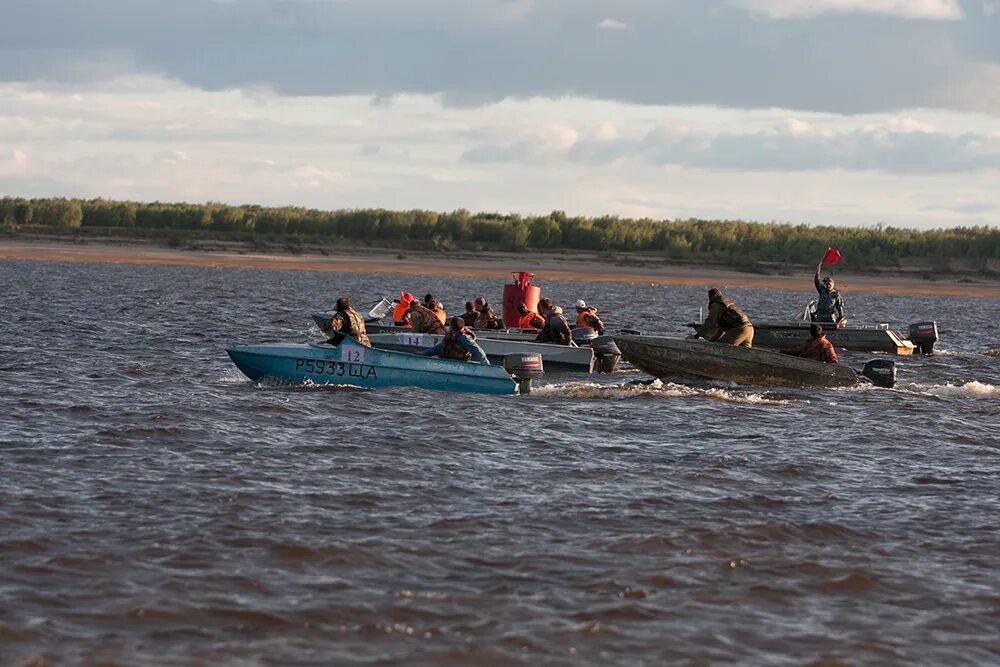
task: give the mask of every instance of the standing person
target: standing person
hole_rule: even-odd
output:
[[[734,346],[751,347],[754,334],[754,329],[747,315],[729,299],[723,296],[719,288],[711,288],[708,293],[709,297],[709,312],[703,324],[694,334],[689,335],[686,339],[695,339],[701,337],[711,341],[716,341]]]
[[[565,318],[561,307],[552,305],[547,305],[546,310],[545,324],[535,339],[535,342],[549,343],[563,345],[574,345],[570,328]]]
[[[408,314],[410,325],[414,333],[445,334],[446,330],[434,312],[421,304],[418,300],[414,299],[410,303]]]
[[[813,323],[810,328],[810,337],[800,349],[789,352],[782,349],[782,352],[793,354],[796,356],[832,364],[840,364],[832,343],[828,339],[821,325],[817,323]]]
[[[348,297],[342,296],[336,302],[336,313],[328,323],[327,331],[332,332],[332,335],[328,342],[338,346],[346,335],[351,337],[364,346],[371,347],[371,343],[367,336],[363,317],[357,311],[352,308]]]
[[[522,300],[518,305],[517,309],[519,314],[518,327],[522,329],[528,329],[539,330],[544,326],[545,322],[541,315],[527,308],[525,303]]]
[[[829,276],[820,279],[820,273],[823,262],[821,261],[817,266],[814,278],[814,284],[819,296],[817,302],[815,311],[811,315],[812,321],[835,324],[839,328],[843,327],[846,323],[843,297],[835,287],[835,281]]]
[[[423,356],[437,356],[448,359],[460,359],[466,361],[471,361],[486,365],[491,365],[484,351],[476,341],[476,334],[465,326],[463,318],[459,317],[453,317],[450,322],[450,329],[445,335],[441,342],[422,352]]]
[[[590,327],[594,329],[599,336],[605,334],[605,326],[603,322],[597,314],[597,309],[593,307],[588,307],[585,301],[581,299],[575,303],[577,313],[576,320],[576,327]]]

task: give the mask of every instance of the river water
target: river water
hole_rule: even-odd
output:
[[[0,665],[413,665],[841,665],[983,665],[1000,663],[1000,368],[997,300],[857,294],[844,284],[851,319],[899,323],[935,319],[942,332],[938,355],[898,359],[897,389],[773,390],[725,385],[636,384],[647,376],[628,367],[611,375],[549,375],[530,397],[499,397],[398,389],[371,392],[331,387],[254,386],[230,364],[226,345],[316,339],[309,312],[329,309],[341,293],[365,304],[399,291],[432,292],[453,312],[480,293],[499,303],[502,280],[21,261],[1,261],[0,324]],[[567,306],[580,297],[597,306],[609,326],[682,334],[706,299],[704,289],[614,283],[550,282],[538,277],[544,293]],[[789,317],[813,296],[809,275],[800,291],[725,289],[754,319]],[[841,361],[858,368],[873,355],[843,353]]]

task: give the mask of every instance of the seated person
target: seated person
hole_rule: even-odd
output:
[[[522,329],[528,329],[539,330],[545,325],[545,319],[535,312],[528,309],[525,303],[521,301],[518,306],[519,319],[518,323],[518,327]]]
[[[436,314],[415,299],[410,302],[409,311],[409,322],[414,333],[445,334],[446,330]]]
[[[335,345],[339,345],[346,335],[351,337],[364,346],[372,347],[367,335],[363,317],[357,311],[352,308],[348,297],[342,296],[336,301],[336,312],[324,330],[333,334],[328,342]]]
[[[480,310],[474,326],[478,329],[504,329],[503,321],[495,316],[493,309],[487,305],[481,308]]]
[[[548,314],[545,319],[545,323],[534,342],[539,342],[566,345],[575,345],[572,340],[572,334],[568,324],[563,314],[562,308],[558,306],[550,306],[547,310]]]
[[[479,311],[477,310],[473,301],[468,301],[466,304],[466,312],[461,315],[461,317],[464,321],[466,326],[470,327],[474,326],[479,316]]]
[[[596,308],[587,306],[584,300],[580,299],[575,303],[577,313],[575,327],[592,327],[599,336],[605,334],[605,326],[602,320],[598,317]]]
[[[401,292],[399,298],[394,300],[395,305],[392,316],[393,323],[398,326],[409,326],[409,305],[414,299],[413,294],[406,292]]]
[[[440,302],[432,298],[423,305],[435,313],[442,325],[445,325],[448,321],[446,312]]]
[[[447,359],[457,359],[490,365],[485,353],[476,341],[476,334],[465,326],[464,321],[461,317],[452,317],[449,331],[445,335],[441,342],[422,352],[422,356],[437,356]]]
[[[804,343],[802,347],[796,350],[781,350],[781,352],[800,357],[837,365],[839,361],[833,346],[826,336],[821,325],[817,323],[813,323],[810,328],[810,338]]]

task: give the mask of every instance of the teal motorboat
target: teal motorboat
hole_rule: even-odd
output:
[[[523,355],[505,360],[505,367],[415,355],[407,353],[368,348],[347,337],[337,346],[326,343],[290,344],[280,343],[228,348],[227,352],[236,366],[252,381],[259,382],[267,378],[297,382],[309,381],[324,385],[346,385],[373,389],[397,386],[410,386],[428,389],[495,394],[529,393],[531,379],[542,375],[542,360],[536,355]]]

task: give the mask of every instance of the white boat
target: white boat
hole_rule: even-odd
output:
[[[506,357],[524,354],[536,354],[541,356],[545,369],[550,372],[556,370],[590,373],[594,370],[595,360],[593,348],[538,343],[516,340],[502,340],[477,336],[477,342],[484,351],[492,363],[502,365]],[[369,333],[368,337],[373,347],[380,349],[407,352],[418,354],[434,346],[443,339],[443,334],[426,334],[407,332],[408,333]]]

